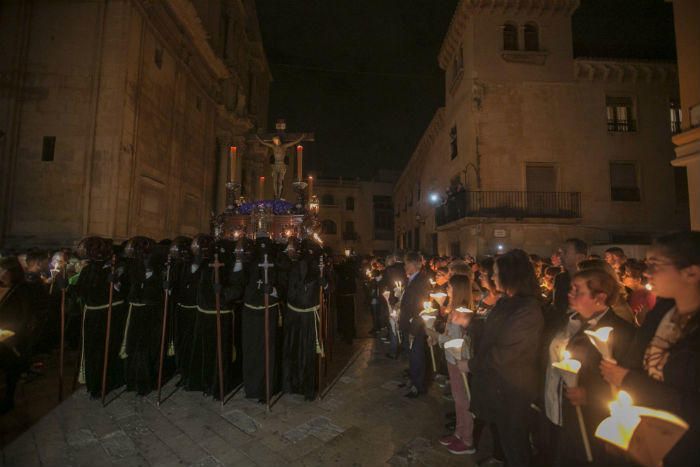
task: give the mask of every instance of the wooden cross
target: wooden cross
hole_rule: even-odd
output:
[[[296,140],[304,136],[301,141],[315,142],[315,136],[313,132],[295,133],[286,133],[286,122],[282,119],[278,119],[276,125],[276,131],[273,133],[266,133],[257,135],[265,142],[271,142],[273,137],[279,137],[282,143]],[[253,135],[247,139],[247,143],[257,143],[257,138]]]
[[[264,270],[264,282],[266,285],[269,283],[268,272],[269,268],[275,267],[274,266],[274,264],[268,262],[268,255],[264,253],[264,262],[259,264],[258,265],[258,266],[263,268]]]
[[[225,264],[221,262],[219,262],[218,257],[218,253],[215,253],[214,258],[214,262],[209,264],[209,268],[210,267],[214,268],[215,278],[215,284],[219,284],[219,269],[223,267]]]

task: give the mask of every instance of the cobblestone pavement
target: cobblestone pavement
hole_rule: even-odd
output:
[[[144,398],[124,392],[104,408],[80,389],[4,448],[2,452],[2,465],[7,466],[161,466],[180,465],[203,466],[330,466],[421,465],[430,466],[473,465],[473,456],[453,456],[435,441],[443,434],[444,414],[452,405],[442,398],[435,384],[428,396],[412,399],[403,398],[405,390],[398,387],[405,362],[386,359],[384,346],[373,339],[367,339],[354,360],[323,399],[315,402],[305,402],[297,396],[283,395],[268,415],[264,406],[243,398],[242,391],[221,408],[218,403],[197,393],[190,393],[176,389],[172,381],[164,388],[163,395],[172,394],[160,407],[156,406],[154,394]]]

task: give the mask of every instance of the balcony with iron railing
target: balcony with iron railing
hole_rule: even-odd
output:
[[[441,226],[465,218],[543,218],[576,219],[581,217],[581,197],[579,192],[536,192],[514,191],[463,191],[450,196],[444,204],[436,207],[435,212],[436,225]]]
[[[628,119],[627,120],[613,119],[608,119],[608,132],[633,132],[637,130],[636,121]]]

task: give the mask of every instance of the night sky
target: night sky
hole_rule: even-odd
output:
[[[443,75],[437,64],[437,54],[458,0],[257,0],[257,8],[265,47],[274,80],[271,86],[270,109],[270,127],[274,128],[275,118],[286,118],[288,132],[315,131],[317,142],[306,144],[305,151],[305,166],[318,175],[371,178],[379,168],[402,170],[435,111],[444,102]],[[615,57],[675,60],[675,51],[671,4],[660,0],[583,0],[573,18],[574,56]]]

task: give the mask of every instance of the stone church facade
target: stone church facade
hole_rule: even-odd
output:
[[[259,148],[246,146],[250,133],[265,129],[271,74],[264,54],[254,0],[110,0],[72,1],[27,0],[1,2],[0,11],[0,79],[0,233],[0,245],[70,245],[85,235],[99,235],[119,240],[142,234],[157,239],[208,231],[210,211],[223,209],[230,145],[236,145],[242,160],[237,169],[249,186],[265,169]]]
[[[416,249],[435,254],[494,254],[517,246],[542,255],[551,253],[563,239],[575,236],[596,244],[641,244],[656,234],[688,226],[688,192],[685,172],[670,166],[674,156],[671,135],[679,130],[677,70],[674,63],[573,57],[571,17],[580,3],[576,0],[541,0],[534,2],[511,0],[461,0],[456,10],[437,59],[445,74],[445,104],[435,114],[394,189],[396,219],[395,246],[404,249]]]

